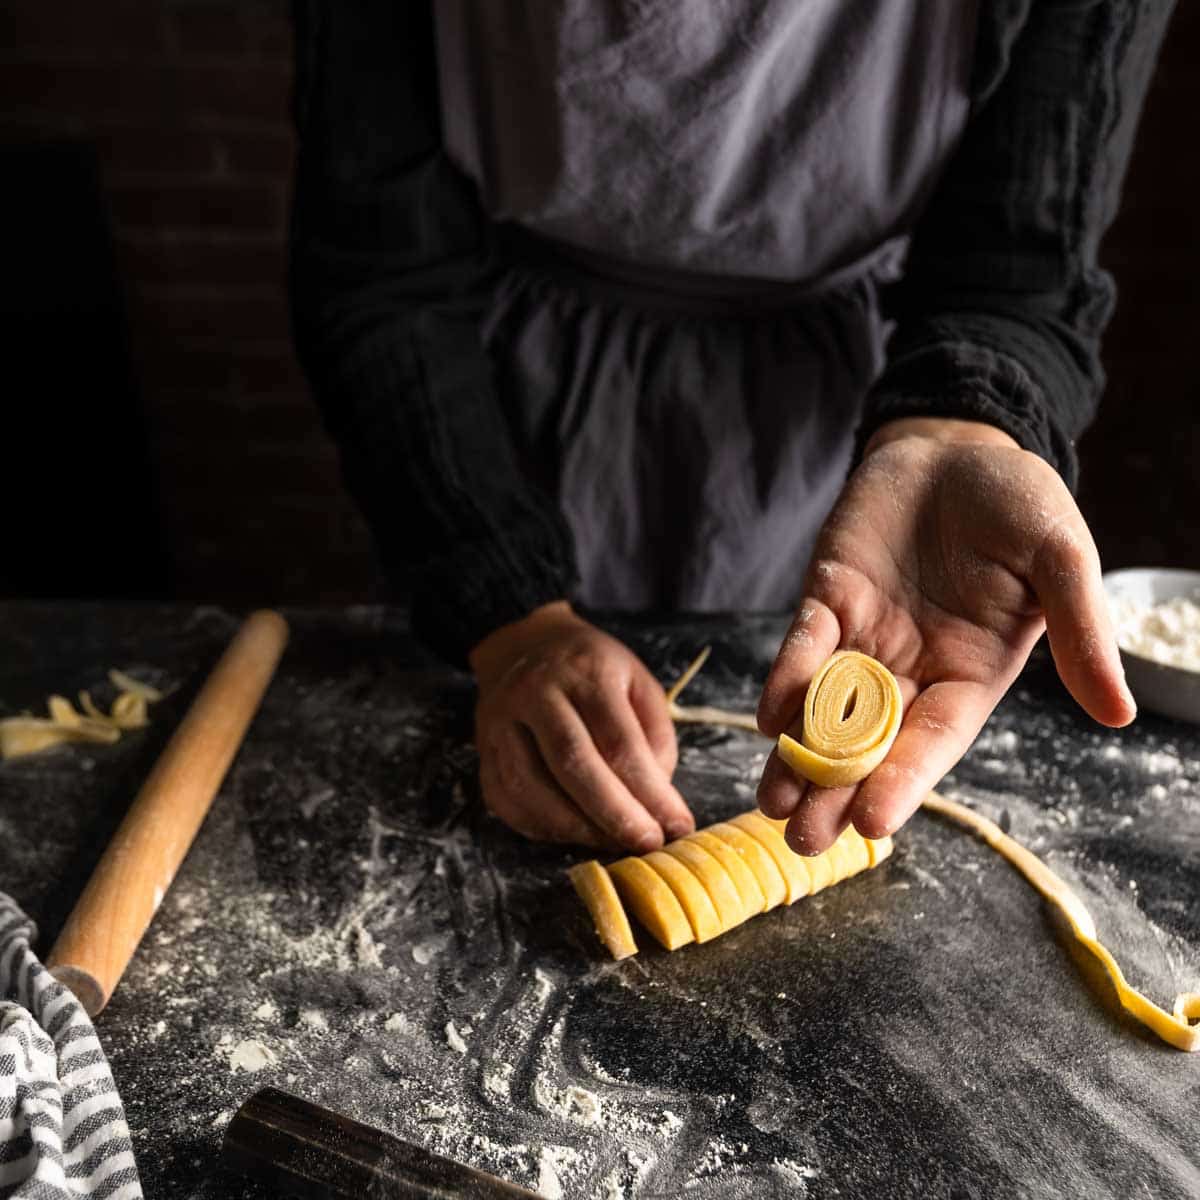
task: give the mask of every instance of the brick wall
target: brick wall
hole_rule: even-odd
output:
[[[349,600],[368,594],[371,574],[365,530],[340,491],[334,452],[322,434],[290,351],[283,291],[285,216],[292,147],[288,123],[290,32],[284,0],[6,0],[0,10],[0,142],[69,137],[90,141],[98,150],[133,329],[133,348],[156,472],[174,596],[231,602]],[[1180,4],[1146,114],[1125,208],[1106,249],[1122,288],[1121,305],[1108,342],[1109,397],[1100,421],[1084,443],[1084,502],[1107,563],[1174,562],[1198,565],[1196,462],[1200,462],[1200,374],[1191,344],[1200,336],[1200,207],[1190,125],[1200,106],[1200,9]]]
[[[293,150],[289,121],[291,37],[285,0],[4,0],[0,19],[0,142],[77,137],[97,146],[132,328],[133,352],[157,475],[173,593],[182,598],[239,602],[352,599],[366,594],[371,579],[366,533],[340,489],[334,452],[320,428],[290,348],[284,292],[286,206]]]

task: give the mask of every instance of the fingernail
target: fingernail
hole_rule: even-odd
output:
[[[648,831],[637,838],[634,847],[635,851],[639,853],[646,853],[660,848],[662,844],[662,839],[660,834]]]
[[[673,841],[681,839],[694,832],[695,828],[694,822],[684,822],[680,821],[668,824],[666,831],[668,839]]]

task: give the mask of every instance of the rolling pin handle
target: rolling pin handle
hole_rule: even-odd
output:
[[[539,1200],[535,1193],[272,1087],[256,1091],[242,1105],[226,1129],[222,1150],[227,1161],[287,1194],[318,1200],[378,1198],[392,1200]]]

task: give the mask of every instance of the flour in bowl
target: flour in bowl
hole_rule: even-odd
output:
[[[1153,605],[1142,604],[1125,597],[1112,598],[1111,605],[1119,645],[1125,650],[1165,665],[1200,672],[1200,605],[1195,598],[1179,597]]]

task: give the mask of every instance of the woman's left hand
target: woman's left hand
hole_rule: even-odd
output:
[[[1046,630],[1058,672],[1074,698],[1095,720],[1110,726],[1126,725],[1137,711],[1126,686],[1101,584],[1099,559],[1092,537],[1067,487],[1052,467],[992,426],[957,420],[910,419],[891,423],[877,432],[819,535],[801,604],[764,687],[758,711],[759,726],[768,737],[799,729],[807,683],[837,648],[856,649],[879,659],[896,674],[906,706],[902,728],[886,760],[861,785],[824,790],[798,779],[772,752],[758,789],[759,806],[769,817],[790,817],[787,839],[802,854],[820,853],[851,823],[867,838],[895,832],[964,753],[1022,667],[1038,638]]]

